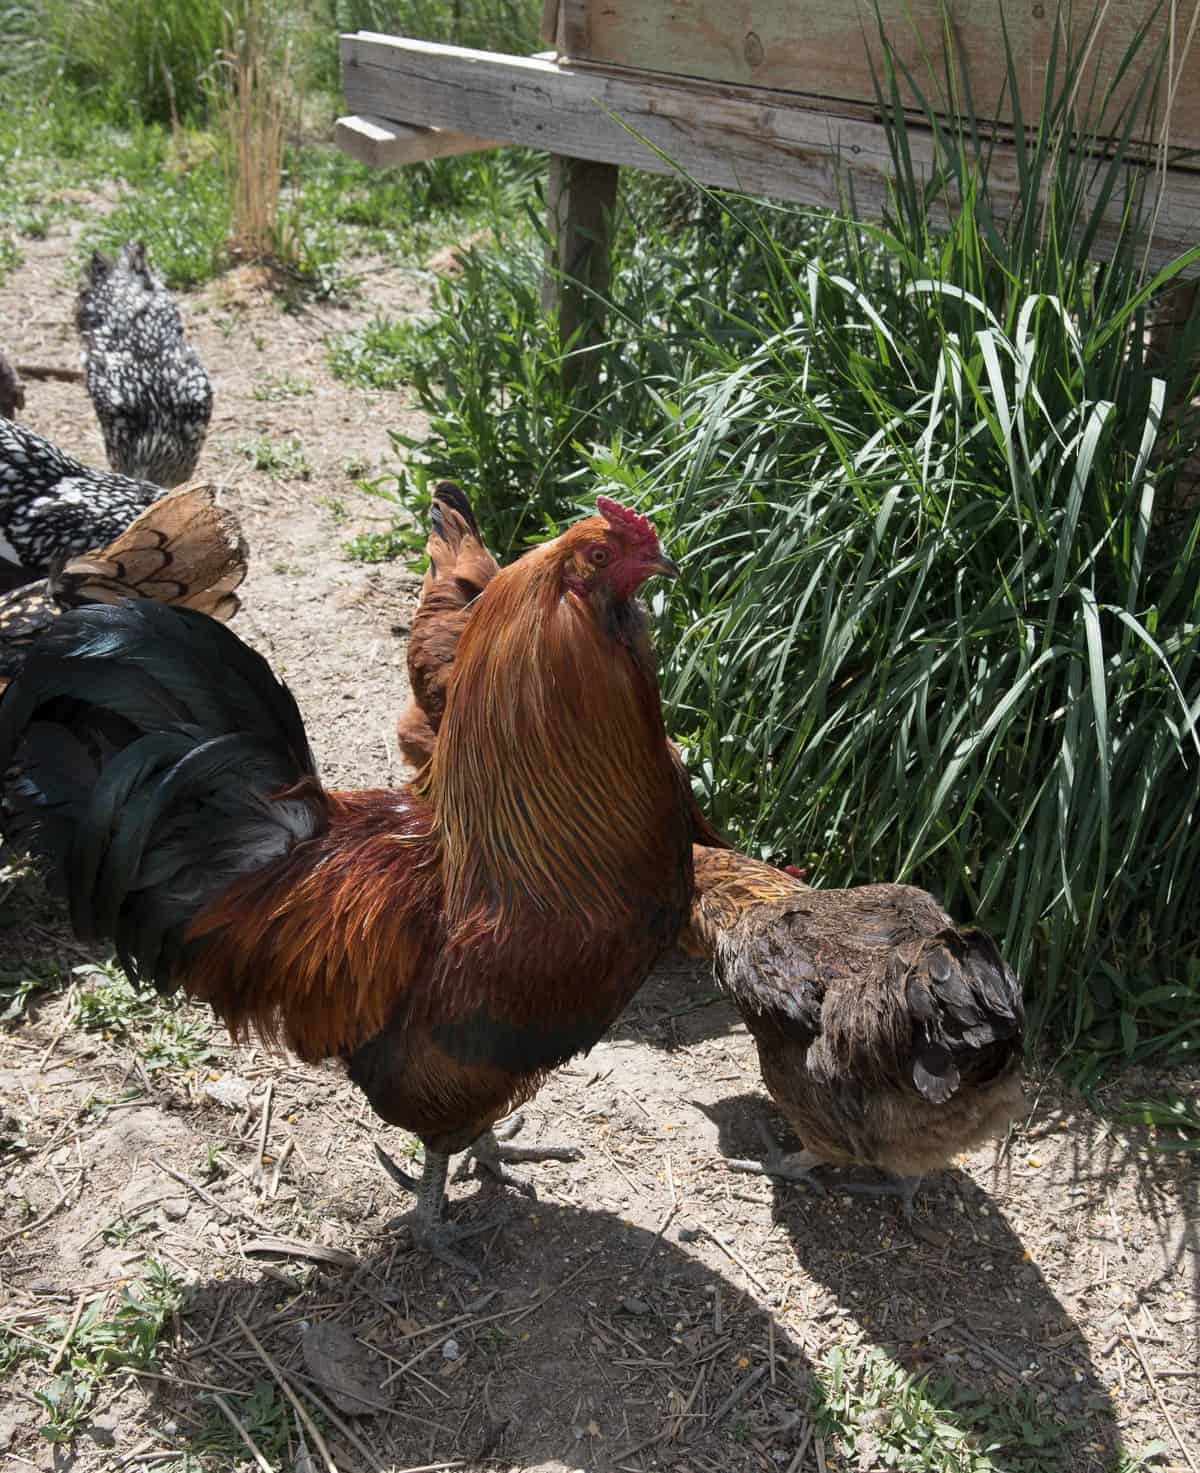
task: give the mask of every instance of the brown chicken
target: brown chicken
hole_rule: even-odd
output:
[[[470,503],[457,484],[444,480],[435,485],[426,551],[429,561],[407,648],[407,665],[412,696],[397,721],[397,739],[401,753],[413,767],[420,768],[429,759],[445,707],[446,691],[457,645],[475,601],[500,568],[484,543]]]
[[[216,504],[214,487],[199,485],[181,489],[152,504],[114,541],[98,552],[69,559],[48,578],[0,596],[0,691],[20,671],[26,649],[64,610],[93,603],[111,603],[123,598],[149,598],[169,605],[194,609],[226,622],[233,617],[241,604],[235,591],[245,578],[247,550],[235,515]]]
[[[466,495],[454,482],[442,481],[435,487],[430,533],[425,547],[429,559],[406,653],[412,696],[397,722],[398,743],[408,762],[419,768],[431,755],[444,710],[445,691],[459,641],[474,611],[476,598],[499,570],[499,564],[487,548]],[[678,746],[667,740],[672,759],[689,794],[689,821],[694,843],[726,849],[728,841],[714,828],[694,800]],[[638,619],[639,636],[633,647],[649,678],[654,679],[654,655],[645,616]]]
[[[838,1190],[901,1195],[907,1217],[921,1176],[946,1165],[954,1155],[1003,1132],[1021,1106],[1022,1000],[1018,982],[986,932],[957,926],[928,893],[910,886],[886,883],[845,890],[820,890],[737,852],[695,849],[696,899],[679,944],[689,954],[711,960],[717,981],[738,1008],[756,1042],[765,1086],[805,1146],[802,1152],[783,1157],[773,1140],[766,1163],[734,1163],[741,1168],[801,1180],[819,1163],[875,1166],[897,1179],[882,1185],[840,1184]]]
[[[505,1154],[487,1134],[495,1121],[535,1092],[546,1073],[599,1040],[684,922],[693,890],[687,788],[667,749],[656,683],[646,664],[644,617],[634,596],[647,577],[677,574],[646,519],[601,497],[599,511],[491,580],[460,640],[435,753],[416,783],[395,791],[331,792],[320,784],[295,702],[259,656],[211,618],[145,601],[68,611],[36,642],[0,703],[0,773],[7,773],[3,817],[10,838],[40,853],[82,939],[111,938],[130,977],[207,1000],[235,1035],[285,1040],[305,1061],[339,1056],[382,1119],[418,1134],[426,1151],[412,1227],[417,1242],[460,1263],[449,1244],[470,1230],[442,1224],[448,1156],[484,1138],[484,1161]]]
[[[5,353],[0,349],[0,417],[11,419],[16,412],[24,408],[25,402],[24,386],[15,367]]]

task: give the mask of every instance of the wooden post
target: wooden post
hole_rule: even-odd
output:
[[[551,154],[548,195],[551,248],[543,289],[543,303],[547,310],[558,307],[561,340],[565,346],[579,327],[583,331],[563,369],[567,389],[586,389],[598,372],[598,360],[594,348],[604,333],[604,312],[600,299],[607,295],[610,279],[610,225],[615,204],[619,171],[616,165]]]

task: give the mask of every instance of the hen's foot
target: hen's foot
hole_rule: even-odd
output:
[[[730,1170],[748,1174],[761,1174],[780,1179],[805,1183],[821,1196],[826,1190],[819,1180],[812,1175],[813,1168],[822,1164],[822,1158],[807,1150],[785,1154],[764,1120],[759,1120],[758,1130],[767,1152],[763,1161],[728,1158],[727,1163]]]
[[[388,1230],[409,1229],[414,1246],[421,1248],[448,1265],[479,1279],[483,1278],[480,1268],[455,1251],[451,1245],[489,1230],[501,1220],[494,1217],[478,1222],[459,1225],[446,1223],[443,1219],[446,1202],[444,1187],[448,1168],[448,1158],[445,1154],[426,1150],[422,1174],[419,1180],[405,1172],[376,1144],[377,1159],[394,1182],[417,1197],[416,1207],[387,1223]]]
[[[532,1163],[551,1161],[575,1161],[583,1154],[577,1147],[548,1144],[533,1146],[520,1146],[505,1144],[523,1128],[524,1118],[516,1112],[496,1128],[485,1131],[466,1152],[455,1176],[457,1181],[467,1174],[472,1165],[476,1176],[486,1173],[494,1180],[517,1190],[529,1198],[536,1199],[536,1193],[532,1185],[505,1168],[507,1164]]]
[[[915,1194],[923,1178],[894,1176],[877,1183],[838,1183],[836,1190],[842,1193],[865,1196],[886,1197],[899,1197],[902,1212],[906,1222],[911,1224],[913,1219],[913,1205]]]

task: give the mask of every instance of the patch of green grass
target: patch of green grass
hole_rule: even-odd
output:
[[[169,124],[174,117],[189,119],[205,115],[209,100],[209,77],[222,46],[228,11],[223,0],[28,0],[17,0],[4,8],[0,32],[0,76],[36,89],[58,84],[86,98],[93,113],[120,122],[133,110],[144,120]]]
[[[413,358],[419,339],[419,330],[415,331],[411,323],[384,316],[375,316],[364,327],[327,339],[328,361],[334,377],[358,387],[381,389],[397,388],[411,377]]]
[[[833,1445],[834,1457],[850,1459],[857,1466],[886,1467],[909,1473],[989,1473],[1018,1465],[1026,1473],[1067,1473],[1066,1457],[1075,1428],[1052,1420],[1036,1403],[1033,1393],[1022,1388],[1002,1404],[985,1399],[950,1378],[914,1378],[877,1347],[848,1352],[838,1347],[827,1353],[817,1368],[818,1406],[815,1419],[818,1433]]]
[[[286,1399],[272,1380],[257,1379],[249,1396],[238,1398],[235,1410],[255,1445],[276,1467],[289,1467],[295,1451],[292,1429],[293,1414]],[[190,1452],[205,1457],[205,1467],[211,1457],[219,1458],[221,1467],[241,1465],[245,1460],[245,1446],[237,1432],[214,1405],[204,1407],[205,1420],[200,1430],[190,1440]],[[316,1409],[310,1409],[314,1422],[323,1431],[328,1429],[327,1419]]]
[[[119,1291],[114,1306],[111,1293],[101,1292],[87,1302],[72,1332],[57,1373],[33,1393],[46,1415],[40,1434],[54,1444],[71,1442],[86,1425],[104,1382],[124,1368],[151,1369],[156,1365],[161,1333],[183,1301],[182,1285],[170,1271],[153,1259],[147,1259],[141,1279]],[[53,1316],[17,1334],[16,1329],[0,1330],[0,1374],[8,1371],[24,1360],[50,1364],[69,1331],[71,1316]]]
[[[209,159],[178,176],[165,171],[139,181],[135,187],[112,211],[98,218],[84,234],[80,249],[82,255],[96,248],[111,255],[130,239],[144,240],[152,265],[172,289],[191,289],[212,279],[228,266],[228,242],[231,219],[224,171],[219,159]]]
[[[410,524],[397,521],[386,531],[359,534],[342,545],[348,561],[371,564],[410,557],[424,546],[425,535]]]
[[[1200,1152],[1200,1100],[1189,1099],[1173,1093],[1163,1098],[1127,1101],[1117,1117],[1126,1123],[1148,1126],[1151,1132],[1150,1148],[1162,1152]]]
[[[302,442],[295,436],[273,441],[269,436],[260,436],[254,439],[239,442],[237,448],[250,462],[255,469],[266,473],[278,479],[287,480],[297,479],[306,480],[311,477],[312,469]]]
[[[253,392],[254,400],[261,402],[275,402],[312,395],[314,390],[310,380],[295,376],[285,370],[277,374],[270,374],[261,382],[255,385]]]
[[[24,258],[22,253],[10,235],[6,234],[0,234],[0,283],[12,271],[19,267],[23,262]]]
[[[193,1008],[179,998],[161,998],[157,993],[137,991],[118,967],[111,965],[89,968],[91,986],[79,989],[75,1000],[76,1020],[86,1031],[101,1033],[107,1038],[132,1044],[147,1071],[194,1069],[213,1057],[210,1042],[211,1015],[200,1004]]]
[[[344,501],[337,497],[323,497],[318,499],[318,503],[329,515],[333,525],[338,526],[348,520],[349,513]]]
[[[27,963],[0,967],[0,1023],[10,1023],[25,1018],[31,999],[40,994],[60,990],[67,984],[66,973],[56,963],[48,961],[32,961]]]

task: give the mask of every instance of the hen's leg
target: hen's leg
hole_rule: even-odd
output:
[[[839,1183],[836,1191],[855,1195],[885,1197],[892,1196],[900,1198],[902,1212],[906,1222],[911,1223],[913,1218],[913,1199],[923,1177],[890,1176],[887,1180],[876,1183]]]
[[[583,1154],[577,1147],[548,1144],[533,1146],[519,1146],[507,1144],[523,1127],[524,1119],[519,1113],[515,1113],[496,1127],[483,1132],[467,1151],[456,1175],[457,1181],[473,1163],[476,1176],[485,1172],[496,1181],[514,1188],[530,1198],[537,1197],[533,1186],[506,1169],[507,1164],[531,1163],[549,1161],[575,1161]]]
[[[766,1149],[766,1158],[761,1161],[731,1158],[726,1161],[730,1170],[750,1174],[761,1174],[792,1181],[803,1182],[819,1194],[823,1194],[825,1189],[820,1181],[812,1175],[812,1169],[822,1163],[821,1158],[806,1149],[793,1153],[784,1153],[765,1120],[760,1118],[758,1128]]]
[[[448,1155],[426,1149],[422,1174],[419,1181],[406,1173],[376,1144],[375,1149],[378,1160],[390,1177],[405,1190],[414,1193],[417,1199],[415,1208],[389,1223],[390,1230],[405,1226],[410,1229],[413,1243],[449,1265],[478,1278],[482,1277],[480,1269],[452,1249],[451,1245],[495,1227],[495,1218],[464,1225],[450,1225],[442,1219],[446,1201],[445,1186],[449,1163]]]

